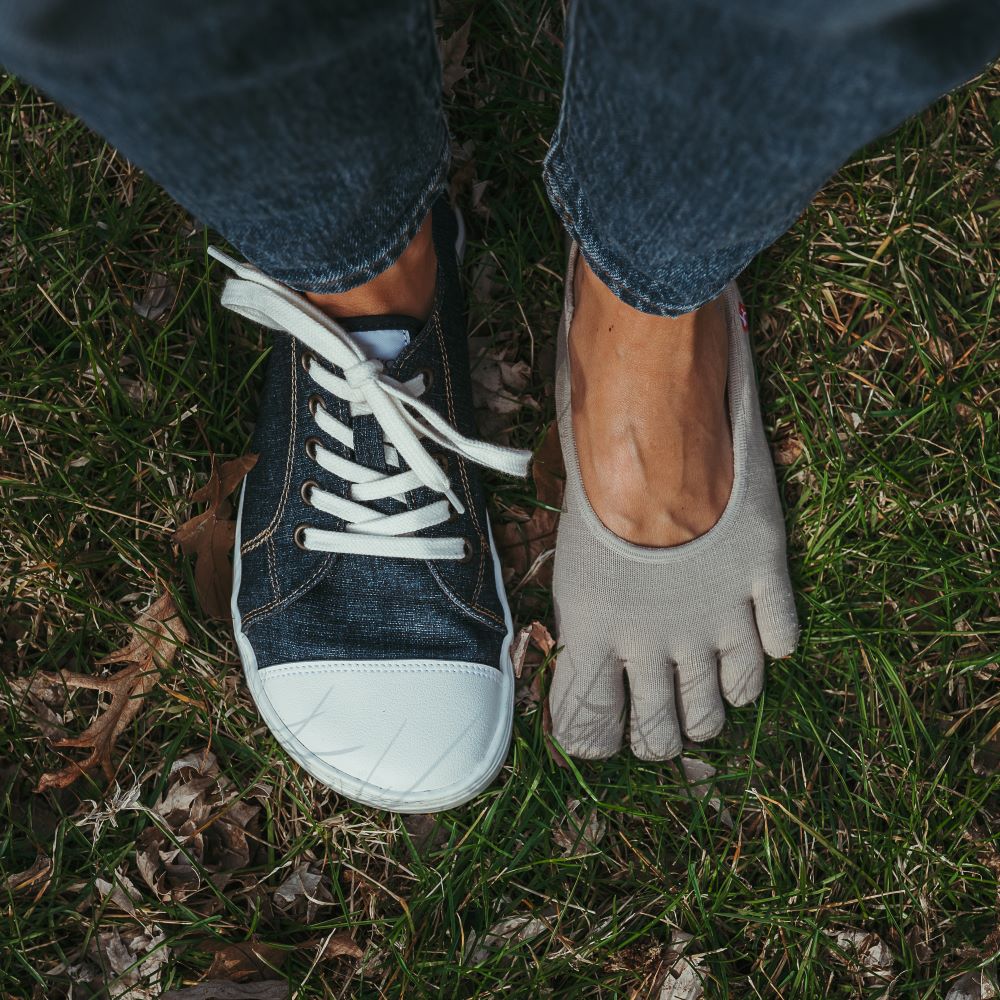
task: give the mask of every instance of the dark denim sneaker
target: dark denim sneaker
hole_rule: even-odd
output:
[[[335,322],[294,291],[217,251],[211,252],[237,274],[226,283],[222,304],[276,331],[253,445],[260,458],[244,484],[237,526],[232,608],[237,642],[250,690],[266,722],[286,751],[311,775],[353,800],[402,812],[426,812],[463,804],[490,783],[504,763],[510,740],[513,701],[512,626],[476,464],[524,476],[530,454],[475,440],[464,303],[458,271],[459,222],[444,197],[433,208],[433,232],[439,264],[434,312],[424,325],[400,316]]]

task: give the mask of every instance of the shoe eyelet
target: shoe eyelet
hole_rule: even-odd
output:
[[[298,525],[295,529],[293,536],[294,543],[300,550],[307,551],[304,542],[304,536],[306,528],[304,525]]]
[[[423,378],[424,386],[423,392],[429,392],[433,383],[433,371],[428,368],[420,368],[415,374]]]
[[[469,563],[474,555],[474,551],[471,543],[467,538],[463,538],[464,556],[459,560],[459,563],[464,564]]]
[[[318,409],[323,407],[322,398],[317,394],[311,394],[308,400],[308,405],[311,416],[315,419]]]
[[[314,437],[310,437],[306,439],[304,447],[306,454],[311,460],[316,461],[316,455],[317,449],[320,443],[318,438]]]
[[[434,459],[445,474],[450,480],[450,467],[449,456],[443,452],[438,454],[434,455]]]
[[[312,503],[309,497],[313,489],[318,488],[318,483],[313,480],[305,480],[300,487],[300,497],[307,506],[312,506]]]
[[[310,364],[313,359],[313,354],[309,351],[304,351],[300,357],[300,362],[303,369],[308,373]]]

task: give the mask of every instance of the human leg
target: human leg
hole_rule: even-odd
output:
[[[461,224],[440,191],[447,162],[447,133],[440,106],[440,79],[429,4],[402,0],[366,4],[138,4],[106,0],[81,9],[60,2],[0,7],[0,60],[76,112],[260,267],[224,260],[234,271],[222,303],[275,331],[253,445],[259,459],[244,484],[236,529],[232,609],[239,652],[252,694],[278,741],[309,773],[350,797],[391,809],[426,811],[458,805],[491,781],[507,756],[513,703],[512,628],[476,465],[523,474],[527,455],[477,442],[474,435],[463,301],[458,269]]]
[[[794,643],[794,610],[784,564],[783,530],[759,415],[749,423],[741,446],[733,414],[733,357],[741,335],[729,284],[754,254],[784,231],[825,178],[857,147],[974,73],[1000,48],[1000,12],[987,3],[764,4],[656,3],[620,6],[582,0],[570,13],[565,106],[545,170],[550,196],[581,253],[575,290],[568,290],[566,315],[574,314],[560,361],[559,419],[569,478],[553,582],[563,652],[551,695],[555,732],[570,752],[600,756],[616,747],[623,722],[616,697],[594,700],[591,691],[614,692],[628,676],[632,691],[632,745],[641,756],[668,756],[680,749],[680,729],[663,725],[674,704],[689,736],[706,739],[722,724],[722,695],[740,704],[761,688],[763,655],[789,653]],[[727,519],[741,489],[735,460],[741,447],[758,458],[752,479],[763,490],[758,503]]]
[[[198,219],[215,229],[265,272],[291,286],[317,293],[338,293],[357,286],[387,269],[403,252],[422,225],[447,173],[448,129],[441,109],[439,67],[430,6],[420,0],[379,0],[363,5],[295,0],[285,3],[201,3],[189,0],[168,4],[106,0],[84,4],[47,0],[29,4],[0,0],[0,63],[70,109],[157,181]]]

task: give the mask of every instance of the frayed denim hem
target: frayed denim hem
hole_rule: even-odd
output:
[[[565,142],[559,129],[545,159],[543,174],[548,196],[567,233],[576,244],[593,272],[622,302],[644,313],[668,317],[683,315],[718,297],[730,281],[737,277],[766,245],[734,247],[689,259],[681,258],[661,268],[661,277],[653,279],[639,270],[601,240],[581,186],[566,161]]]
[[[307,267],[290,265],[284,266],[265,259],[255,260],[253,249],[239,248],[244,255],[273,278],[299,291],[323,294],[335,294],[349,290],[365,283],[385,271],[397,261],[414,237],[427,216],[435,199],[446,186],[450,160],[450,142],[445,130],[444,139],[428,181],[411,199],[410,204],[382,234],[373,233],[371,243],[365,248],[360,247],[357,261],[350,266],[331,267],[328,262],[319,261]],[[343,254],[338,254],[336,259],[343,260]]]

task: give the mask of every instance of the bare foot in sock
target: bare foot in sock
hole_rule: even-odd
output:
[[[572,418],[583,483],[591,505],[605,526],[620,537],[639,545],[658,547],[676,546],[702,535],[715,524],[727,504],[733,481],[732,444],[726,400],[728,337],[724,308],[717,300],[677,319],[647,315],[624,304],[596,277],[581,256],[576,273],[575,308],[569,340],[572,384]]]
[[[760,694],[764,679],[764,655],[786,656],[795,648],[798,632],[795,604],[788,576],[783,515],[759,406],[747,328],[737,288],[730,283],[718,301],[678,320],[649,317],[618,303],[575,254],[570,260],[556,371],[556,411],[567,476],[554,562],[553,597],[561,646],[549,694],[553,736],[567,753],[584,758],[606,757],[619,749],[627,717],[633,751],[643,760],[667,759],[681,752],[683,736],[699,742],[715,737],[725,722],[725,702],[743,706]]]

